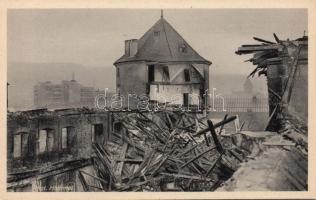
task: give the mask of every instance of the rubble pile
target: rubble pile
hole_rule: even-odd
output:
[[[267,76],[267,67],[270,65],[279,65],[283,63],[283,58],[288,56],[292,56],[292,61],[288,64],[296,67],[300,58],[299,58],[301,51],[301,46],[306,45],[308,40],[307,36],[297,39],[293,41],[287,40],[280,40],[275,33],[273,35],[276,42],[268,41],[260,38],[254,37],[253,39],[257,41],[262,42],[262,44],[241,45],[235,53],[239,55],[246,54],[253,54],[253,57],[244,62],[251,62],[252,64],[258,66],[248,75],[253,77],[257,72],[258,76],[265,75]],[[291,51],[283,51],[287,48],[291,48]]]
[[[123,113],[115,113],[115,118],[113,136],[105,145],[94,143],[95,155],[93,159],[93,164],[97,177],[84,171],[79,171],[79,177],[86,191],[98,190],[107,191],[212,191],[224,181],[228,179],[237,168],[239,164],[250,152],[234,145],[233,137],[221,136],[221,132],[224,125],[235,120],[236,116],[226,117],[221,122],[214,124],[209,120],[196,114],[181,113],[164,111],[165,112],[149,113],[134,112],[129,114]],[[100,185],[89,185],[87,180],[92,177],[100,182]]]

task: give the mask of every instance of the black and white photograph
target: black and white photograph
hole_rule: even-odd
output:
[[[147,192],[150,198],[150,192],[230,192],[295,191],[306,192],[311,189],[309,171],[309,116],[313,114],[309,106],[309,37],[313,36],[309,31],[308,8],[172,8],[8,8],[6,16],[7,25],[6,38],[7,51],[6,58],[7,64],[6,99],[2,95],[6,123],[6,154],[2,161],[6,168],[6,193],[24,192]]]

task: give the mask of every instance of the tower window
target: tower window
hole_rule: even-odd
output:
[[[154,65],[149,65],[148,68],[148,80],[149,82],[153,82],[155,80]]]
[[[190,78],[190,73],[189,69],[184,69],[184,78],[186,82],[189,82],[191,77]]]
[[[163,72],[163,80],[165,81],[169,81],[170,77],[169,76],[169,70],[168,66],[163,66],[162,70]]]
[[[183,104],[184,106],[188,106],[189,104],[189,93],[183,93]]]
[[[180,44],[179,47],[179,51],[182,53],[187,53],[187,48],[186,44],[182,43],[184,44]]]
[[[154,31],[154,36],[159,36],[160,35],[160,31]]]

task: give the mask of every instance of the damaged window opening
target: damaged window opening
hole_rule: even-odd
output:
[[[41,153],[46,151],[47,134],[47,130],[40,130],[39,135],[39,148],[38,152]]]
[[[184,77],[186,82],[190,82],[191,78],[190,80],[191,76],[190,78],[190,73],[189,69],[184,69]]]
[[[38,138],[38,153],[51,152],[53,149],[54,141],[54,137],[52,129],[43,129],[41,130],[40,130]]]
[[[155,80],[154,65],[148,65],[148,82],[153,82]]]
[[[103,124],[95,124],[93,125],[92,126],[92,142],[100,141],[101,138],[103,134]]]
[[[14,135],[13,153],[13,157],[16,158],[20,157],[27,154],[28,152],[28,133],[22,132]]]
[[[160,31],[154,31],[154,36],[156,36],[156,37],[160,35]]]
[[[62,149],[66,149],[68,146],[68,131],[69,133],[68,127],[64,127],[66,128],[62,128],[62,138],[61,136],[62,143],[61,141],[62,147],[61,145]]]
[[[21,137],[22,143],[21,141],[22,145],[21,152],[22,156],[27,155],[28,153],[29,146],[28,145],[29,140],[28,137],[29,139],[29,134],[27,133],[21,133]]]

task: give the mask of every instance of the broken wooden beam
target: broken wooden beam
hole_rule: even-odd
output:
[[[183,168],[192,162],[198,159],[205,154],[217,148],[215,147],[211,148],[210,148],[201,153],[187,162],[181,166],[179,167],[182,168]]]
[[[217,137],[217,135],[213,124],[211,120],[206,121],[208,122],[209,128],[215,144],[217,150],[221,153],[225,152],[224,151],[223,147],[222,146]]]
[[[237,117],[235,116],[230,116],[232,117],[228,117],[227,119],[215,124],[214,125],[214,129],[215,129],[222,126],[223,125],[235,120]],[[210,127],[207,128],[200,131],[194,135],[192,136],[197,137],[205,133],[210,131]]]

